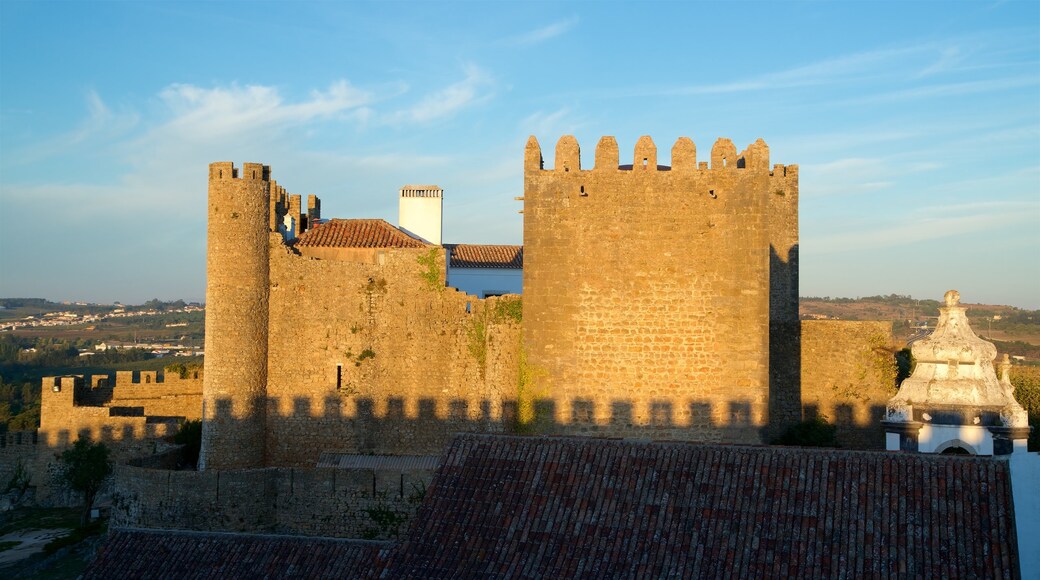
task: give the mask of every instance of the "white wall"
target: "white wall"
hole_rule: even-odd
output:
[[[440,245],[442,241],[442,204],[443,200],[441,190],[435,186],[429,186],[424,190],[436,193],[426,197],[415,197],[406,195],[407,188],[402,188],[399,200],[399,209],[398,224],[400,228],[434,245]]]
[[[1014,453],[1010,459],[1011,482],[1016,524],[1021,578],[1040,578],[1040,496],[1037,492],[1040,487],[1040,456],[1036,453]]]
[[[934,453],[943,451],[951,441],[956,440],[955,446],[967,447],[974,455],[993,455],[993,440],[992,435],[988,429],[982,426],[970,426],[936,425],[926,423],[921,428],[918,439],[918,451],[924,453]]]
[[[485,297],[487,293],[501,294],[505,293],[518,294],[522,293],[522,269],[462,268],[453,268],[449,267],[447,273],[447,285],[481,298]]]

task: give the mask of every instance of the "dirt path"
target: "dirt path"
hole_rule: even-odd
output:
[[[41,529],[21,530],[0,536],[0,544],[12,541],[22,542],[13,548],[0,552],[0,568],[28,558],[35,554],[43,551],[45,545],[56,538],[70,534],[73,530],[66,528],[59,528],[55,529]]]

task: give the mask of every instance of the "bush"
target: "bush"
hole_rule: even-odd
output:
[[[174,442],[178,444],[184,445],[184,458],[186,463],[192,467],[192,469],[197,469],[197,466],[201,448],[202,428],[201,420],[192,420],[182,423],[178,432],[174,437]]]
[[[782,435],[772,441],[773,445],[799,446],[806,447],[839,447],[836,438],[836,426],[829,424],[824,416],[820,416],[800,422],[788,428]]]

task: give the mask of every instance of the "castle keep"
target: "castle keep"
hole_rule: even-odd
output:
[[[778,344],[797,342],[798,166],[769,165],[769,149],[761,139],[739,154],[729,139],[719,139],[711,149],[710,162],[697,162],[696,147],[689,138],[680,138],[671,149],[671,166],[659,165],[655,143],[645,135],[637,142],[631,164],[620,165],[615,138],[605,136],[596,147],[594,168],[582,169],[577,140],[564,136],[556,146],[554,168],[544,170],[538,143],[532,137],[525,152],[524,245],[524,335],[530,363],[546,370],[544,386],[559,402],[555,413],[570,433],[592,431],[608,435],[635,435],[651,427],[654,437],[752,443],[761,441],[759,430],[769,419],[771,365],[793,365],[793,360],[770,360],[771,339]],[[782,388],[796,389],[796,376]]]

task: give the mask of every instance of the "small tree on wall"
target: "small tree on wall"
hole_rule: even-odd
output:
[[[80,437],[71,448],[64,451],[61,456],[61,461],[63,465],[63,477],[72,489],[83,494],[84,504],[84,510],[81,516],[81,526],[85,526],[89,523],[89,519],[93,504],[97,494],[112,471],[112,465],[109,457],[110,451],[102,442],[94,443],[87,437]]]

